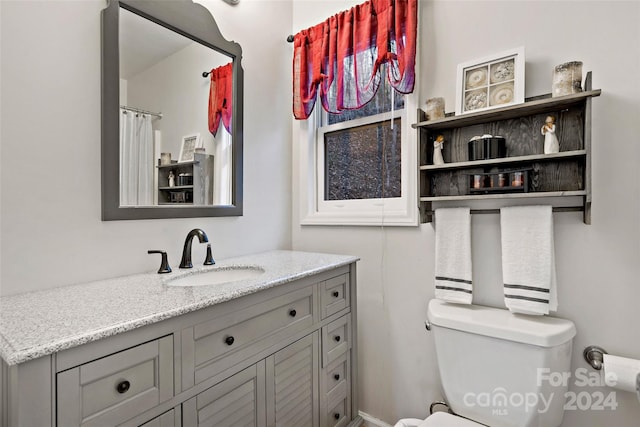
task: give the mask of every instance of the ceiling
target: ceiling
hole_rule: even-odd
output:
[[[126,10],[120,8],[120,28],[119,32],[120,42],[120,77],[126,80],[184,48],[192,43],[190,39]]]

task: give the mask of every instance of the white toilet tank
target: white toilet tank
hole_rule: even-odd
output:
[[[569,373],[573,338],[577,332],[572,321],[545,316],[516,315],[507,310],[475,305],[451,304],[436,299],[429,301],[428,316],[434,337],[439,369],[447,403],[455,413],[493,427],[560,427],[564,411],[565,395],[570,379],[559,381],[560,376]]]

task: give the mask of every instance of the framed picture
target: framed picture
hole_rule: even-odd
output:
[[[202,145],[199,132],[194,134],[188,135],[183,137],[180,150],[178,162],[182,162],[191,161],[194,159],[194,153],[196,148],[200,148]]]
[[[525,66],[524,47],[518,48],[459,64],[457,70],[456,115],[503,107],[524,102],[524,70]]]

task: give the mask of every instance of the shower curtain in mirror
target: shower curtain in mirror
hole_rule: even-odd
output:
[[[153,159],[153,142],[152,119],[151,115],[132,112],[121,108],[120,115],[120,206],[127,206],[153,205],[154,170]]]

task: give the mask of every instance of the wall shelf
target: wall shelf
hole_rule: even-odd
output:
[[[588,90],[575,94],[559,97],[552,98],[551,94],[543,95],[534,98],[530,98],[527,102],[521,104],[474,113],[468,113],[458,116],[449,116],[442,119],[429,121],[422,121],[412,125],[413,128],[425,127],[431,129],[443,129],[447,128],[469,126],[499,120],[505,120],[530,115],[545,113],[551,110],[560,110],[569,108],[583,103],[590,98],[600,96],[602,90],[599,89],[595,90]]]
[[[535,161],[549,161],[561,158],[573,158],[586,156],[586,150],[573,150],[552,154],[540,154],[492,159],[449,163],[442,165],[421,165],[419,170],[440,170],[466,168],[473,168],[487,166],[506,164],[528,163]]]
[[[193,160],[191,161],[177,162],[164,165],[157,165],[156,167],[160,169],[164,169],[165,168],[169,169],[181,167],[186,167],[196,165],[200,162],[199,161]]]
[[[446,196],[420,197],[420,202],[447,201],[475,200],[498,199],[511,199],[534,198],[557,197],[562,197],[585,196],[587,191],[581,190],[577,191],[565,191],[543,192],[514,193],[494,194],[472,194],[456,196]]]
[[[601,89],[591,89],[592,74],[588,71],[584,84],[585,91],[576,94],[552,98],[550,94],[528,99],[525,103],[492,110],[447,117],[438,120],[426,121],[424,112],[419,111],[419,122],[411,125],[419,130],[420,146],[420,199],[421,222],[432,222],[435,202],[438,207],[457,206],[467,201],[486,201],[484,211],[497,212],[496,206],[508,205],[510,200],[531,200],[549,198],[543,202],[553,205],[555,211],[582,211],[584,223],[591,224],[591,99],[601,95]],[[513,172],[517,167],[529,169],[529,184],[526,192],[493,192],[498,190],[492,187],[485,193],[470,194],[470,175],[506,173]],[[508,157],[502,158],[468,161],[468,143],[471,138],[486,134],[505,137]],[[547,115],[556,116],[556,134],[560,142],[560,153],[543,154],[544,138],[540,131]],[[442,153],[446,164],[433,165],[433,142],[439,134],[444,136],[445,144]]]
[[[184,206],[210,206],[213,202],[213,180],[214,156],[200,153],[194,153],[194,160],[190,161],[172,163],[167,165],[157,165],[158,171],[158,205],[168,206],[169,205],[177,207]],[[193,179],[193,185],[178,185],[171,187],[168,186],[169,181],[168,177],[172,170],[177,184],[179,174],[190,174]],[[181,195],[175,195],[180,192],[185,193]]]
[[[192,185],[185,185],[183,186],[177,186],[171,187],[167,186],[159,187],[158,190],[172,191],[187,190],[193,190],[194,186]]]

